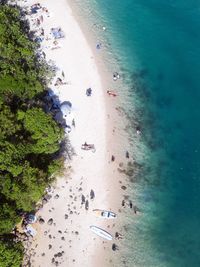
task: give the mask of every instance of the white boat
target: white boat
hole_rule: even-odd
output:
[[[117,215],[113,212],[104,210],[96,209],[94,209],[93,212],[94,212],[96,216],[109,219],[113,219],[116,218]]]
[[[111,234],[110,234],[106,231],[98,227],[94,226],[90,226],[91,231],[98,235],[99,236],[108,240],[112,240],[112,238],[113,238]]]

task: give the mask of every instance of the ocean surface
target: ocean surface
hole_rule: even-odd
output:
[[[132,115],[129,111],[129,120],[135,121],[130,128],[134,135],[136,125],[141,128],[141,138],[133,138],[133,143],[140,142],[146,151],[144,157],[138,157],[140,169],[133,177],[131,185],[132,199],[142,213],[126,223],[128,232],[124,246],[121,250],[121,257],[118,265],[130,267],[189,267],[200,267],[200,203],[199,199],[200,193],[200,1],[194,0],[126,0],[122,1],[116,0],[78,0],[74,3],[81,6],[84,16],[94,23],[95,33],[99,36],[99,40],[102,44],[102,48],[112,55],[117,62],[129,96],[128,108],[134,107]],[[102,27],[106,27],[106,31],[102,31]],[[134,156],[137,161],[137,155]]]

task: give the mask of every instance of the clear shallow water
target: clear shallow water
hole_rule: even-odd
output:
[[[130,0],[88,1],[84,0],[81,4],[92,18],[102,25],[107,27],[106,35],[107,41],[107,49],[113,52],[120,66],[127,84],[132,102],[135,106],[135,95],[139,100],[137,104],[137,117],[141,126],[143,135],[142,140],[146,146],[147,156],[139,175],[132,185],[133,190],[132,195],[133,200],[142,211],[142,215],[134,218],[127,218],[127,225],[129,233],[127,237],[129,241],[122,250],[122,260],[126,260],[126,266],[132,267],[137,266],[158,266],[177,267],[200,266],[200,210],[199,206],[200,184],[200,88],[200,2],[193,0],[176,1],[168,0]],[[123,266],[121,261],[118,266]]]

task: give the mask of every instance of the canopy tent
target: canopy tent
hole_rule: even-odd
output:
[[[60,27],[56,28],[51,28],[51,32],[53,35],[55,39],[64,38],[65,36],[63,32]]]

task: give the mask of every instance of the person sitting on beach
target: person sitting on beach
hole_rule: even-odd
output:
[[[90,88],[89,87],[86,91],[86,95],[89,96],[91,96],[92,92],[92,89]]]
[[[107,93],[109,96],[113,96],[116,97],[117,95],[114,91],[108,90],[107,89]]]
[[[123,238],[121,234],[117,232],[115,234],[115,238],[118,239],[122,239]]]
[[[61,84],[62,80],[62,79],[58,77],[55,84],[53,85],[57,86]]]
[[[61,78],[58,77],[55,84],[54,83],[55,86],[62,85],[66,84],[66,82],[63,82]]]
[[[65,125],[65,128],[68,134],[69,133],[71,132],[71,127],[69,125]]]
[[[96,49],[101,49],[102,44],[101,43],[97,43],[96,45]]]
[[[58,45],[58,43],[55,39],[53,42],[54,45]]]
[[[114,243],[112,245],[112,250],[114,251],[119,250],[118,246]]]
[[[113,75],[113,80],[115,81],[120,78],[120,74],[119,76],[118,72],[114,72]]]
[[[72,121],[72,125],[75,129],[75,121],[73,117]]]

